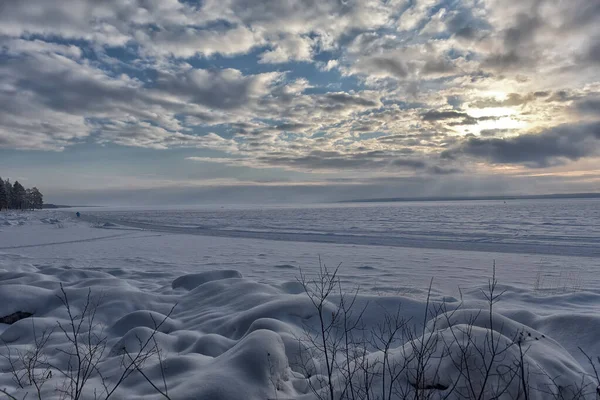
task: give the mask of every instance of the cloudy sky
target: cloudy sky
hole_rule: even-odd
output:
[[[579,192],[600,192],[600,1],[591,0],[34,0],[3,0],[0,4],[0,175],[40,187],[49,201],[73,203],[323,201],[374,197]]]

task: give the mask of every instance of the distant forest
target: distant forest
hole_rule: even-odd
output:
[[[43,209],[43,194],[35,187],[29,189],[24,187],[16,180],[13,185],[8,179],[5,181],[0,177],[0,210],[7,209],[17,209],[21,210],[34,209]]]

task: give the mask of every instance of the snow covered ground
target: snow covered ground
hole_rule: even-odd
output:
[[[331,268],[342,262],[339,279],[348,292],[360,285],[355,310],[366,308],[363,331],[371,332],[390,315],[399,315],[417,336],[400,335],[394,343],[388,358],[393,365],[409,365],[421,333],[426,309],[429,322],[427,337],[445,343],[457,333],[447,326],[471,326],[483,344],[493,331],[508,348],[502,359],[519,359],[517,340],[523,333],[531,392],[529,398],[554,398],[547,392],[562,386],[564,399],[569,397],[567,386],[585,386],[585,398],[595,399],[596,381],[586,374],[593,372],[578,346],[593,356],[600,354],[600,288],[598,248],[598,203],[584,203],[570,209],[561,206],[523,218],[529,205],[515,206],[511,217],[501,218],[496,207],[473,206],[471,212],[449,205],[440,223],[438,210],[411,209],[375,206],[322,208],[301,215],[285,207],[278,210],[140,211],[103,211],[86,209],[82,219],[74,218],[74,211],[49,211],[26,213],[0,213],[0,318],[20,311],[34,314],[13,324],[0,324],[0,339],[7,344],[1,355],[24,353],[42,332],[68,323],[69,317],[61,300],[60,282],[77,315],[81,314],[89,291],[99,301],[92,332],[107,338],[106,349],[84,392],[86,399],[103,392],[101,373],[109,387],[117,381],[126,350],[133,355],[159,322],[165,321],[154,337],[163,357],[153,354],[144,365],[145,374],[162,390],[164,376],[170,399],[314,399],[327,393],[325,360],[307,350],[299,351],[298,338],[320,332],[317,311],[296,280],[302,270],[310,279],[316,276],[320,258]],[[64,349],[70,348],[66,335],[57,328],[49,337],[45,359],[55,370],[42,387],[43,398],[61,398],[57,390],[66,380],[56,371],[69,365]],[[464,380],[442,349],[432,349],[433,358],[442,360],[434,373],[422,378],[433,398],[442,398],[452,384]],[[138,373],[132,373],[111,398],[165,398]],[[485,306],[484,291],[494,260],[502,294],[492,319],[475,318]],[[18,387],[8,369],[10,364],[6,357],[0,358],[0,387],[17,398],[36,397],[31,386]],[[335,314],[340,296],[334,295],[325,305],[326,319]],[[337,368],[331,379],[338,390],[344,386],[343,369]],[[367,357],[374,366],[384,357],[370,344]],[[514,379],[504,397],[514,398],[520,379]],[[398,379],[398,387],[415,387],[408,374]],[[431,303],[425,302],[430,278],[434,278]],[[445,318],[440,308],[462,311]],[[383,375],[379,372],[372,385],[379,387]],[[303,357],[312,354],[310,366]],[[485,226],[495,227],[490,235]],[[452,351],[465,349],[455,344]]]

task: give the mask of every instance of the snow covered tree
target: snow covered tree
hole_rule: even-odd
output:
[[[0,176],[0,211],[3,209],[8,209],[8,194],[5,188],[4,182]]]

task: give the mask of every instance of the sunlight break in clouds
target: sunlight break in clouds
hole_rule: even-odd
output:
[[[28,167],[14,170],[25,179],[88,154],[79,169],[90,168],[104,158],[113,161],[102,165],[105,173],[128,173],[131,181],[164,182],[200,181],[290,185],[310,182],[324,185],[356,179],[356,192],[340,191],[339,198],[353,197],[379,178],[412,178],[422,183],[409,193],[402,183],[389,190],[401,197],[443,191],[440,178],[473,183],[472,191],[489,192],[489,188],[475,185],[473,176],[504,176],[507,169],[522,176],[533,176],[545,170],[555,179],[547,191],[599,191],[597,180],[585,178],[572,187],[565,176],[593,176],[600,154],[600,80],[600,8],[595,0],[564,2],[531,0],[399,1],[380,0],[178,1],[7,0],[0,7],[0,152]],[[515,179],[496,189],[522,187]]]

